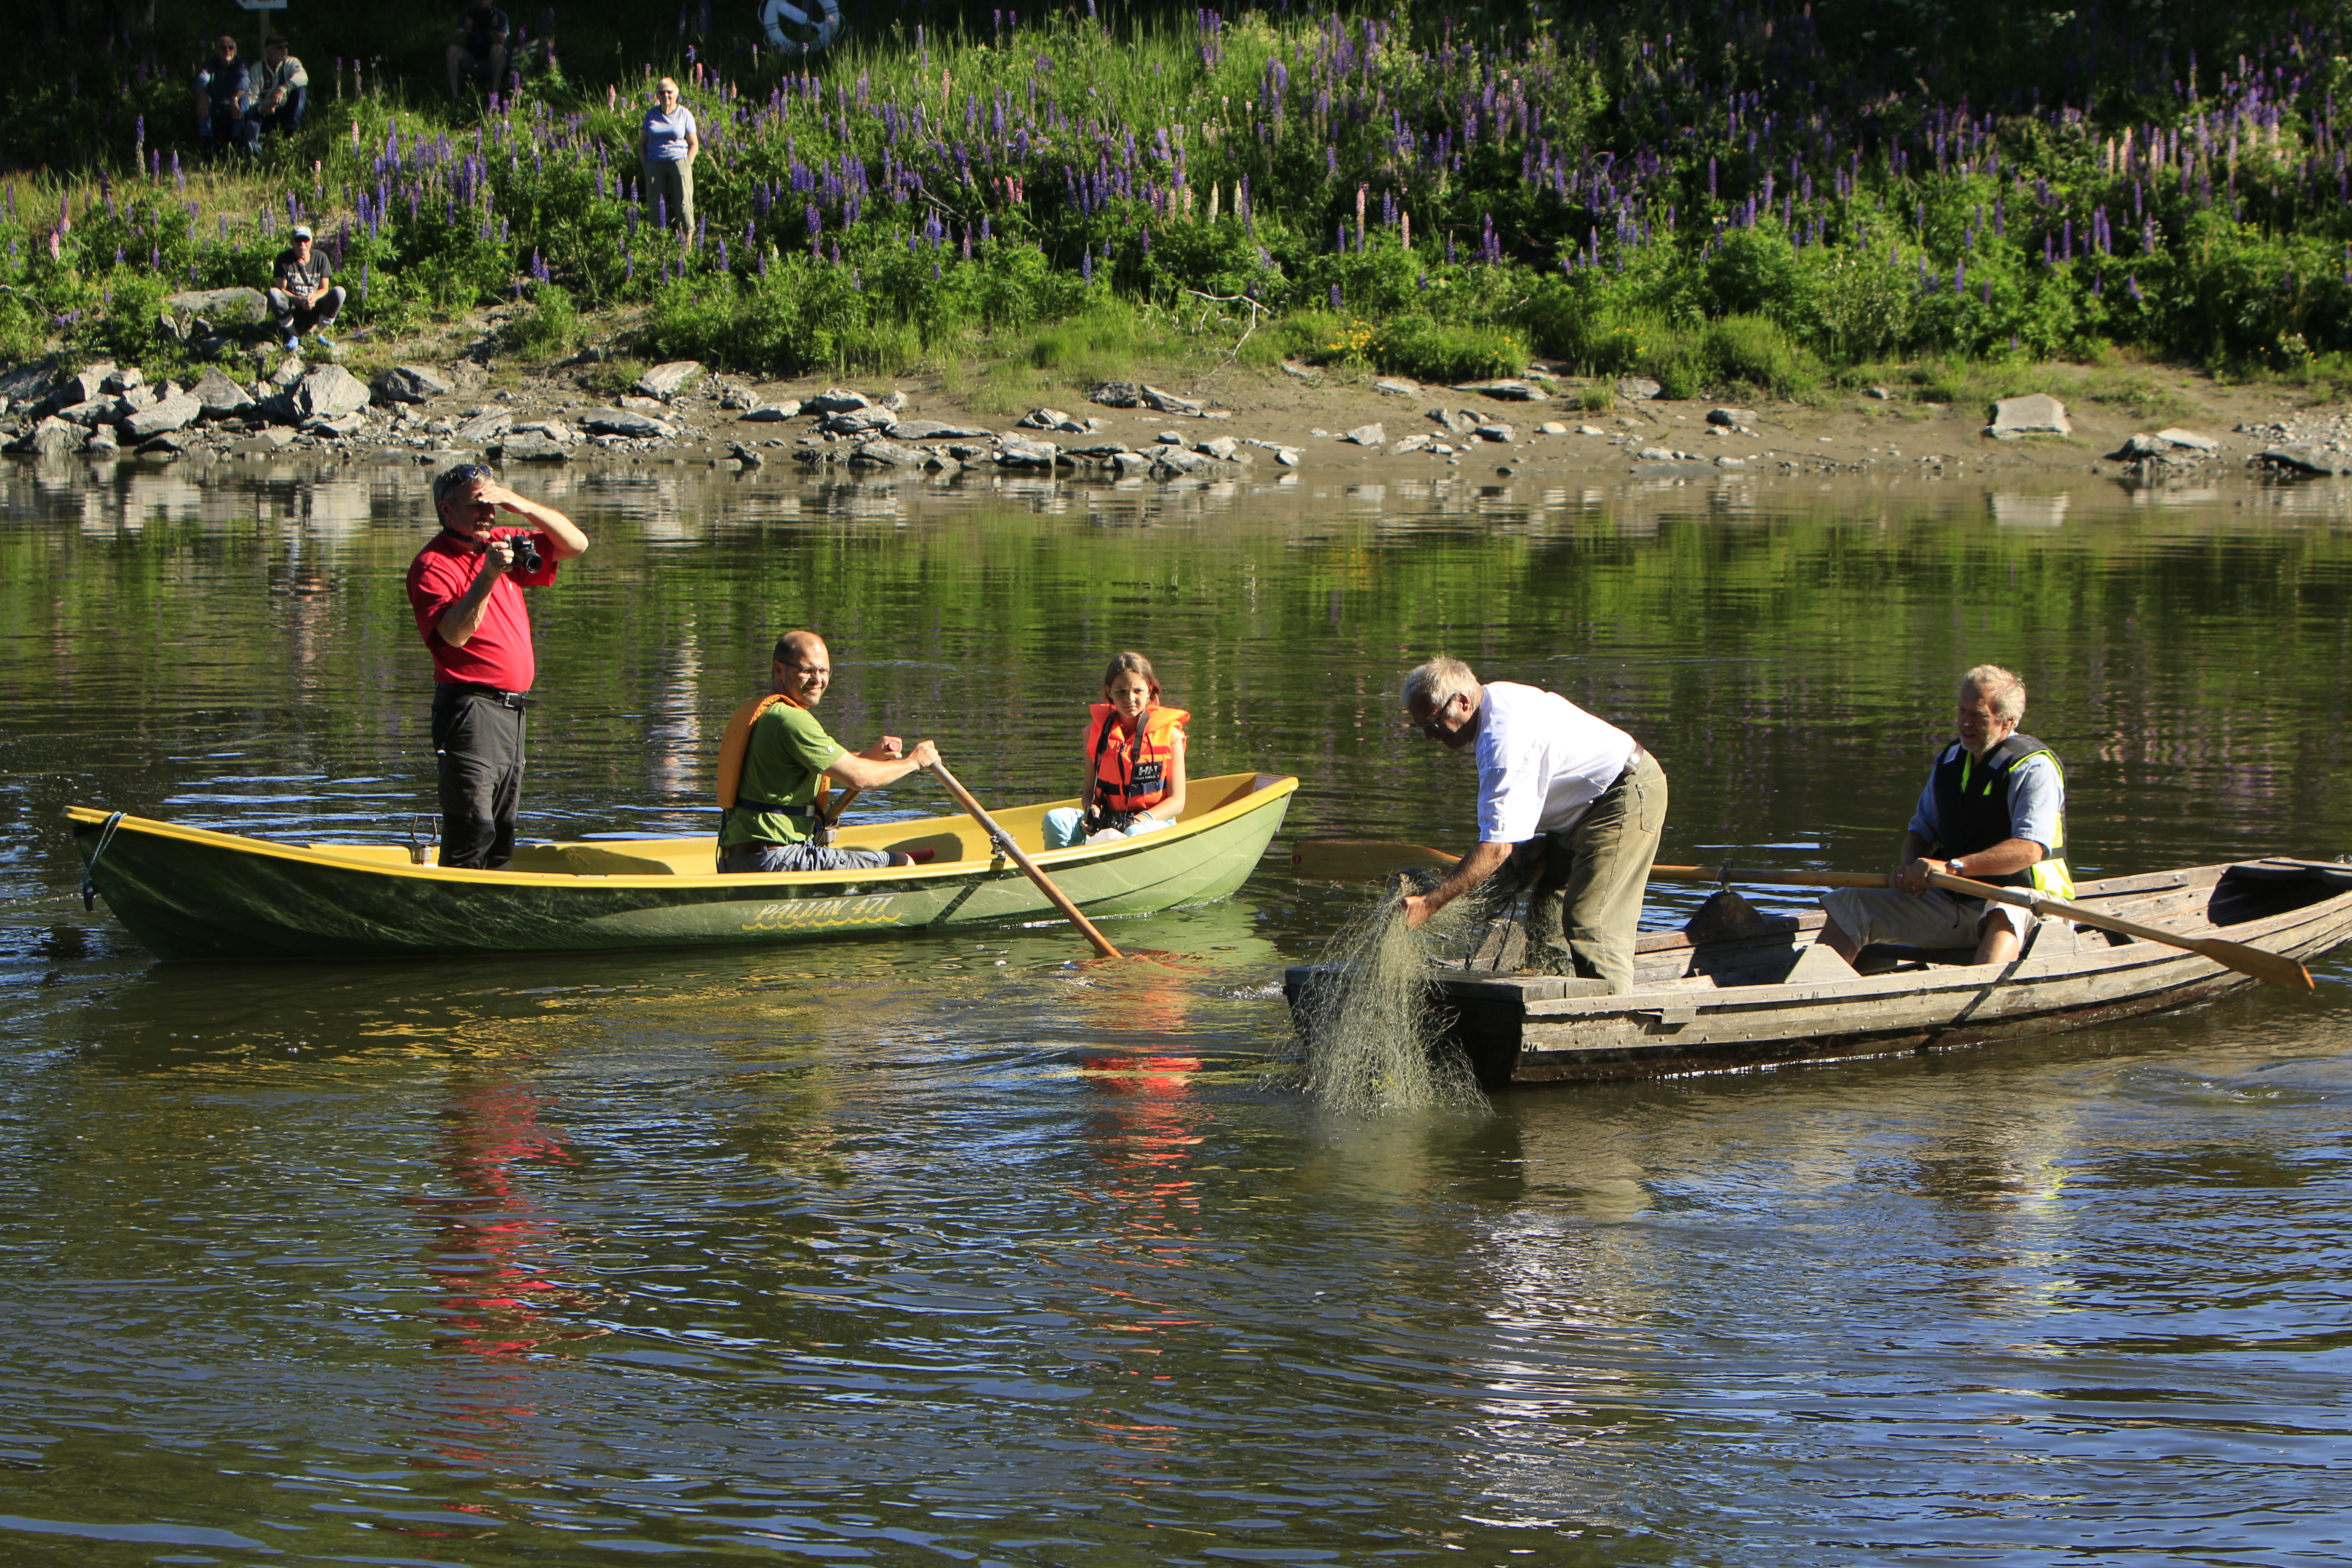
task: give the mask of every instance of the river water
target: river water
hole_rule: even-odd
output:
[[[62,805],[94,804],[275,837],[400,837],[431,805],[426,671],[400,579],[426,531],[422,468],[0,468],[0,1562],[14,1563],[823,1562],[1013,1563],[2300,1563],[2352,1557],[2339,1498],[2351,1449],[2346,954],[2320,962],[2317,995],[2246,994],[2189,1016],[1927,1059],[1507,1095],[1487,1117],[1339,1119],[1259,1080],[1287,1033],[1277,982],[1352,910],[1358,890],[1295,885],[1273,858],[1234,900],[1112,926],[1160,962],[1104,969],[1052,927],[726,952],[294,966],[158,965],[80,897]],[[1039,483],[839,485],[667,468],[525,477],[595,542],[536,604],[542,664],[524,830],[546,837],[700,827],[717,732],[793,623],[831,637],[837,733],[931,735],[986,801],[1073,791],[1083,709],[1111,651],[1148,650],[1191,724],[1196,773],[1262,768],[1303,778],[1287,832],[1465,844],[1471,768],[1398,723],[1396,677],[1433,650],[1566,691],[1641,736],[1673,776],[1665,858],[1874,870],[1887,861],[1967,664],[2006,662],[2032,683],[2028,725],[2068,762],[2076,866],[2089,875],[2352,846],[2345,745],[2352,560],[2344,499],[2325,488],[2192,490],[1637,480],[1354,487],[1316,476],[1179,490]],[[927,779],[867,799],[898,815],[942,810]],[[1656,889],[1652,918],[1675,921],[1705,889]]]

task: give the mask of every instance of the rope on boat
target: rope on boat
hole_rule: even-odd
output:
[[[86,911],[93,910],[99,892],[92,877],[99,861],[110,846],[126,813],[118,811],[109,816],[100,829],[98,841],[87,862],[80,889]]]

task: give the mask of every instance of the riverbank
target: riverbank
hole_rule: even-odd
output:
[[[0,440],[45,459],[179,461],[305,452],[321,456],[405,455],[425,465],[479,458],[512,466],[627,458],[858,470],[1055,469],[1166,480],[1326,470],[1383,479],[1430,475],[1595,474],[1649,468],[1782,474],[1901,472],[2020,477],[2104,474],[2168,479],[2235,471],[2284,448],[2309,450],[2311,472],[2352,462],[2347,405],[2277,384],[2229,382],[2182,366],[2047,364],[1958,373],[1939,365],[1881,367],[1885,382],[1798,400],[1671,399],[1645,379],[1570,377],[1538,360],[1517,376],[1448,385],[1286,359],[1267,369],[1227,358],[1127,370],[1117,381],[1000,374],[1001,364],[867,379],[739,377],[687,362],[641,365],[613,341],[558,363],[501,354],[512,312],[481,312],[440,333],[377,345],[362,334],[315,358],[266,350],[172,381],[108,360],[58,359],[0,374]],[[1994,432],[2002,391],[2051,399],[2016,431]]]

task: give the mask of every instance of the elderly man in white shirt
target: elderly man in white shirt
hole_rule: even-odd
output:
[[[1454,750],[1475,746],[1479,776],[1478,845],[1436,889],[1403,901],[1407,923],[1416,928],[1444,905],[1480,886],[1510,861],[1540,860],[1529,925],[1529,966],[1606,981],[1612,994],[1632,990],[1633,948],[1649,871],[1662,832],[1669,794],[1664,770],[1631,735],[1554,693],[1514,682],[1480,682],[1468,665],[1439,657],[1409,672],[1403,685],[1403,707],[1424,736]]]

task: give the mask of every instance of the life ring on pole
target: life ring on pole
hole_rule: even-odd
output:
[[[761,17],[767,38],[775,48],[789,55],[814,55],[827,49],[843,27],[838,0],[764,0]]]

